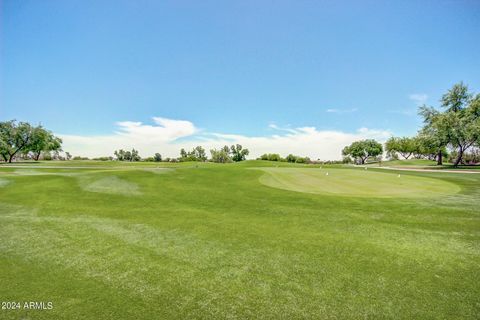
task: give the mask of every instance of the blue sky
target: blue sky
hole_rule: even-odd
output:
[[[172,137],[181,141],[211,133],[230,134],[246,137],[269,137],[276,134],[294,134],[277,128],[292,130],[313,126],[318,132],[329,131],[356,134],[360,128],[389,132],[396,135],[414,134],[420,123],[415,111],[419,102],[436,105],[441,95],[455,82],[464,81],[475,91],[480,91],[480,1],[120,1],[15,1],[2,0],[1,4],[0,119],[17,119],[42,124],[59,134],[71,136],[108,136],[124,129],[116,122],[140,122],[144,125],[162,126],[151,117],[188,121],[196,128],[192,133]]]

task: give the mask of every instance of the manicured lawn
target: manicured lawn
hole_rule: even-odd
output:
[[[81,162],[46,163],[46,168],[0,166],[0,296],[2,301],[53,301],[54,310],[0,310],[0,319],[362,319],[478,319],[480,306],[480,174],[381,171],[372,167],[367,170],[340,166],[315,167],[254,161],[225,165],[188,163],[168,165],[168,169],[156,168],[165,164],[124,164]]]
[[[380,166],[401,167],[413,167],[430,169],[434,169],[463,170],[480,170],[480,165],[461,165],[457,167],[454,167],[453,164],[445,161],[442,166],[438,166],[436,161],[427,160],[423,159],[409,159],[407,160],[398,160],[384,161],[379,164],[378,162],[370,165],[371,166],[377,166],[382,165]]]

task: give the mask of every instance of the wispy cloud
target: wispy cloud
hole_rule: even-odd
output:
[[[274,124],[268,125],[272,129],[277,130],[282,133],[265,136],[250,136],[228,133],[222,133],[200,132],[192,122],[184,120],[177,120],[162,118],[153,118],[153,124],[145,124],[140,122],[124,121],[117,123],[118,129],[111,134],[96,136],[68,135],[58,134],[64,141],[64,150],[76,155],[93,157],[97,156],[112,155],[114,150],[122,148],[126,149],[137,148],[142,156],[150,156],[159,151],[165,157],[177,157],[181,148],[189,149],[200,144],[208,150],[217,147],[239,143],[251,150],[250,158],[255,158],[264,153],[279,153],[284,156],[290,153],[308,156],[314,159],[332,160],[341,158],[341,149],[355,140],[371,138],[384,141],[393,134],[386,130],[378,130],[366,128],[361,128],[352,133],[332,130],[318,130],[314,127],[308,126],[293,128],[281,128]]]
[[[344,109],[330,108],[325,110],[327,111],[325,112],[330,113],[335,113],[340,114],[353,113],[359,110],[357,109],[359,108]]]
[[[418,110],[418,107],[423,105],[427,102],[428,98],[428,95],[424,93],[414,93],[416,94],[412,94],[408,95],[408,99],[412,101],[414,104],[414,106],[409,106],[402,109],[395,110],[391,110],[388,112],[398,114],[410,117],[413,116],[417,115]]]
[[[297,132],[295,130],[289,127],[281,127],[277,125],[272,123],[273,124],[269,124],[269,128],[275,130],[287,132],[293,133]]]
[[[428,95],[424,93],[414,93],[416,94],[411,94],[409,95],[409,99],[413,101],[415,104],[415,105],[419,106],[425,104],[428,99]]]

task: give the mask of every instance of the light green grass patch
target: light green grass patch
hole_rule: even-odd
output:
[[[260,168],[266,173],[259,178],[261,183],[271,187],[300,192],[320,194],[326,194],[352,196],[381,197],[426,197],[439,196],[456,193],[460,191],[460,187],[455,184],[438,179],[392,173],[377,172],[372,170],[340,169],[272,168]]]
[[[12,174],[20,176],[33,176],[46,175],[67,176],[73,176],[81,174],[80,172],[75,172],[68,170],[61,170],[51,171],[47,168],[41,168],[37,169],[27,168],[26,169],[20,168],[12,172]]]
[[[94,192],[111,194],[130,195],[140,195],[141,193],[137,184],[121,179],[115,176],[110,176],[101,178],[87,184],[81,184],[82,188],[87,191]]]
[[[4,187],[10,183],[10,182],[9,180],[0,178],[0,187]]]
[[[163,174],[168,173],[173,171],[175,169],[168,168],[164,168],[159,167],[155,168],[145,168],[142,170],[149,172],[151,172],[157,174]]]

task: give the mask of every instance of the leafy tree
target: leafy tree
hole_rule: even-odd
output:
[[[422,130],[415,138],[416,144],[416,149],[415,153],[420,156],[423,156],[430,160],[437,160],[437,165],[442,165],[444,157],[448,155],[446,147],[446,143],[444,143],[439,140],[435,136],[428,133]]]
[[[196,147],[191,150],[193,151],[188,152],[183,149],[183,147],[180,151],[180,156],[179,161],[206,161],[207,159],[207,155],[205,149],[201,146],[196,146]]]
[[[162,161],[162,157],[160,153],[155,153],[154,157],[153,158],[155,162],[160,162]]]
[[[210,150],[211,156],[212,161],[218,163],[227,163],[232,162],[232,159],[228,151],[228,146],[226,150],[225,147],[219,150],[214,149]]]
[[[264,154],[259,157],[260,160],[275,161],[284,161],[284,159],[278,154]]]
[[[68,152],[65,152],[65,155],[67,160],[71,160],[72,159],[72,155]]]
[[[130,161],[135,161],[133,162],[139,161],[141,160],[141,156],[140,158],[138,150],[132,149],[131,153],[130,154]]]
[[[34,130],[30,124],[25,122],[17,122],[14,120],[9,121],[0,122],[0,154],[4,160],[11,163],[13,159],[18,152],[27,151],[28,153],[28,145],[32,138]]]
[[[124,151],[123,149],[117,150],[114,153],[114,154],[118,161],[128,161],[132,162],[135,161],[140,161],[141,159],[140,155],[139,157],[139,152],[133,148],[131,151]]]
[[[441,113],[431,107],[423,106],[419,108],[419,113],[424,119],[424,127],[420,131],[418,135],[420,144],[420,148],[426,150],[435,149],[437,162],[437,165],[443,165],[443,159],[444,151],[449,143],[449,138],[445,131],[439,129],[435,124],[438,120],[438,117]]]
[[[118,150],[117,152],[117,149],[114,153],[114,154],[118,161],[124,161],[125,159],[125,151],[122,149]]]
[[[295,163],[310,163],[311,161],[309,157],[296,157],[296,159]]]
[[[180,151],[180,157],[183,158],[187,158],[187,153],[183,147]]]
[[[429,136],[440,147],[448,146],[456,150],[456,159],[453,166],[458,166],[462,161],[464,153],[471,147],[480,143],[480,94],[474,95],[468,92],[468,88],[460,82],[452,87],[442,98],[442,107],[446,109],[446,112],[441,112],[431,107],[424,106],[420,108],[420,113],[424,118],[425,127],[422,130],[423,134]],[[441,148],[439,148],[439,158],[441,158]]]
[[[196,162],[197,161],[206,161],[207,159],[207,157],[205,149],[201,146],[196,146],[192,151],[191,155],[192,155]]]
[[[448,112],[458,112],[464,109],[469,102],[472,97],[472,93],[469,93],[468,86],[461,82],[456,84],[450,89],[449,89],[447,93],[442,96],[441,103],[442,107],[446,108]]]
[[[287,162],[291,163],[295,163],[296,162],[298,157],[292,154],[290,154],[285,158]]]
[[[247,155],[249,154],[249,150],[247,149],[243,149],[243,148],[240,144],[236,144],[231,146],[232,160],[236,162],[245,160]]]
[[[416,141],[415,138],[403,137],[391,137],[385,144],[385,148],[387,152],[387,155],[392,156],[398,152],[400,154],[406,159],[413,155],[417,149]]]
[[[350,156],[358,160],[362,164],[364,164],[366,160],[370,157],[375,157],[382,154],[383,148],[381,144],[376,141],[372,139],[363,140],[354,142],[349,146],[346,146],[342,151],[342,156]]]

